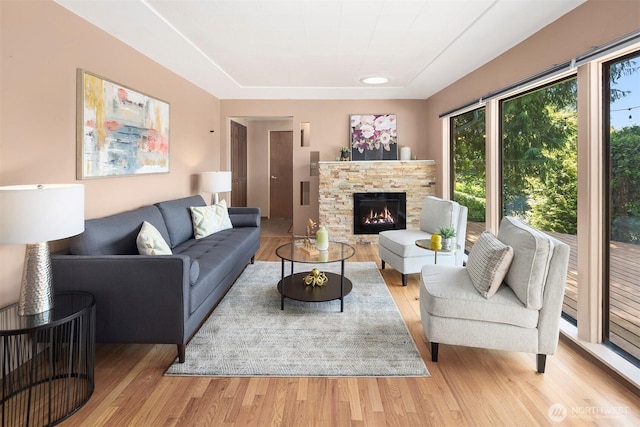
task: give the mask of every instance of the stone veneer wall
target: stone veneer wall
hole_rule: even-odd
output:
[[[407,229],[418,229],[422,203],[425,196],[435,195],[435,160],[415,160],[413,161],[347,161],[319,162],[319,224],[327,227],[330,239],[355,244],[369,244],[378,242],[378,235],[353,234],[353,193],[366,192],[407,192]]]

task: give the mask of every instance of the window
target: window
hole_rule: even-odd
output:
[[[485,228],[486,200],[486,176],[485,121],[485,109],[484,107],[455,116],[450,119],[451,132],[452,170],[453,200],[468,208],[467,229],[467,250]]]
[[[563,306],[563,318],[573,325],[562,322],[561,327],[567,336],[603,345],[592,353],[615,370],[627,368],[623,358],[640,367],[640,229],[640,29],[536,74],[489,93],[453,110],[441,114],[448,128],[446,144],[450,147],[450,189],[454,199],[470,206],[475,200],[472,196],[485,199],[485,226],[496,230],[503,215],[514,216],[570,245],[571,250]],[[578,139],[578,103],[580,107],[581,132]],[[580,229],[578,229],[578,191],[580,191]],[[470,219],[467,237],[472,236],[474,223]],[[581,154],[578,180],[578,146]]]
[[[569,244],[573,253],[577,251],[577,80],[573,77],[505,100],[500,103],[501,131],[501,171],[502,211],[503,215],[516,217],[536,228],[544,231],[558,239]],[[570,263],[563,312],[574,320],[577,316],[577,273],[576,258],[572,256]]]
[[[606,223],[607,227],[605,275],[604,340],[624,355],[640,360],[640,267],[637,263],[640,259],[640,51],[604,64],[603,68],[604,81],[603,88],[605,157],[608,164],[605,175],[607,208]]]

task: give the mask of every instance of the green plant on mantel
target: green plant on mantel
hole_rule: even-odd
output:
[[[447,239],[455,237],[456,233],[454,227],[450,225],[450,226],[439,227],[437,231],[438,231],[438,233],[442,238],[443,239]]]
[[[350,150],[348,147],[344,146],[340,148],[341,155],[340,156],[340,160],[343,161],[348,161],[349,159],[350,154]]]

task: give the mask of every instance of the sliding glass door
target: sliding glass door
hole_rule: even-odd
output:
[[[608,160],[608,168],[605,179],[608,205],[607,214],[607,224],[608,236],[606,248],[607,256],[605,283],[604,340],[619,350],[636,358],[640,359],[640,52],[604,64],[605,130],[605,156]]]

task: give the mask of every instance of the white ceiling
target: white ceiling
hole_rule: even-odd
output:
[[[181,76],[221,99],[425,99],[506,51],[587,0],[200,0],[54,0],[59,4],[102,29]],[[391,79],[387,84],[371,87],[360,82],[361,77],[382,75]]]

